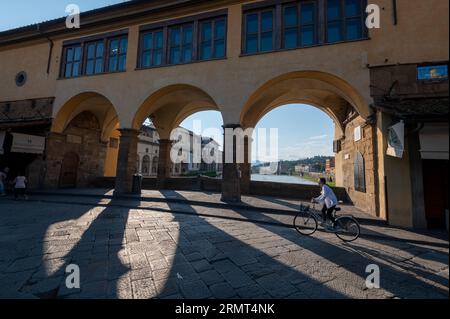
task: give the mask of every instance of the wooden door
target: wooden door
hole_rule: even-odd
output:
[[[445,228],[445,211],[449,209],[448,192],[449,192],[448,177],[448,161],[440,160],[424,160],[423,163],[424,197],[425,201],[426,217],[429,228]]]
[[[75,153],[67,153],[64,157],[61,168],[61,171],[59,185],[62,188],[75,188],[77,185],[77,174],[79,162],[79,156]]]

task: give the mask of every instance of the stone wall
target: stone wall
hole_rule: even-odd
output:
[[[271,196],[304,200],[309,200],[313,197],[317,197],[320,193],[320,187],[312,185],[291,184],[263,182],[250,181],[250,191],[249,195],[260,196]],[[214,192],[221,192],[221,179],[218,179],[202,176],[200,177],[170,178],[166,180],[164,189],[173,190],[201,191]],[[95,186],[102,188],[113,188],[114,184],[115,178],[111,177],[102,177],[96,179]],[[160,189],[157,178],[144,178],[142,182],[142,189],[153,190]],[[333,189],[339,200],[349,204],[350,200],[345,188],[337,187]]]
[[[46,178],[44,187],[49,188],[57,188],[59,185],[61,170],[61,166],[65,155],[72,152],[78,154],[79,160],[76,187],[85,187],[92,186],[98,176],[103,176],[104,172],[104,165],[107,149],[107,143],[101,142],[101,132],[99,124],[97,120],[93,114],[89,112],[83,112],[74,118],[62,134],[51,133],[47,140]]]
[[[350,200],[355,206],[372,215],[377,215],[379,211],[377,207],[377,181],[375,177],[376,169],[376,163],[374,160],[374,142],[373,125],[367,124],[365,120],[358,116],[347,124],[345,128],[345,137],[342,141],[342,150],[337,154],[336,159],[337,170],[341,169],[338,185],[345,185],[346,191]],[[354,166],[356,153],[360,152],[364,159],[365,169],[365,178],[366,192],[355,190],[355,179]],[[361,139],[355,142],[355,129],[361,126]]]

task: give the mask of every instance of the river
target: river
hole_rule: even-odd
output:
[[[285,183],[296,184],[313,185],[317,185],[317,183],[307,180],[298,176],[276,175],[268,175],[256,174],[252,174],[251,176],[251,180],[255,181],[270,182]]]

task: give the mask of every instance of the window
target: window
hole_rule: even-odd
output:
[[[114,38],[109,40],[108,49],[108,72],[125,71],[126,67],[126,60],[127,48],[128,42],[127,37],[121,37],[119,38]]]
[[[226,23],[224,18],[220,19],[212,20],[208,21],[204,21],[200,23],[200,42],[199,49],[200,47],[199,60],[208,60],[216,58],[221,58],[225,57],[226,39]]]
[[[139,62],[138,66],[141,68],[148,68],[167,65],[174,65],[206,60],[226,58],[226,11],[221,11],[201,15],[194,17],[181,18],[174,21],[165,22],[141,27]]]
[[[149,156],[144,156],[142,160],[141,171],[142,175],[147,176],[149,175],[150,171],[150,160]]]
[[[259,12],[247,13],[245,16],[245,53],[249,54],[261,52],[268,52],[274,50],[274,12],[273,8],[268,10]]]
[[[64,77],[68,78],[71,77],[76,77],[80,75],[81,67],[81,45],[76,45],[78,46],[69,47],[65,48],[65,52]]]
[[[448,80],[448,65],[435,65],[433,66],[420,66],[417,68],[417,72],[418,80],[427,81],[431,81]]]
[[[357,152],[355,156],[354,167],[354,178],[355,190],[361,192],[366,192],[365,173],[365,164],[363,155],[361,153]]]
[[[365,33],[364,14],[365,10],[363,4],[364,0],[327,0],[327,6],[326,10],[327,14],[327,36],[326,38],[328,43],[355,40],[363,38]]]
[[[157,31],[152,31],[142,34],[142,42],[141,67],[145,68],[155,66],[159,66],[163,64],[163,30],[155,30]]]
[[[85,74],[88,75],[103,73],[104,59],[104,41],[98,41],[96,42],[88,43],[85,48],[85,54],[86,58],[85,67]]]
[[[316,23],[317,21],[316,2],[302,2],[298,4],[286,6],[283,9],[283,48],[288,49],[300,47],[305,47],[313,45],[317,43],[317,28]]]
[[[191,23],[187,25],[170,27],[169,32],[169,39],[170,45],[169,56],[169,64],[174,64],[187,63],[192,61],[193,45],[193,27]]]
[[[62,61],[60,73],[60,77],[68,78],[77,77],[83,75],[90,75],[101,74],[107,72],[125,71],[126,67],[127,43],[128,30],[124,30],[116,31],[106,34],[91,36],[79,39],[66,41],[63,44]]]
[[[303,48],[322,44],[367,39],[367,30],[365,24],[365,9],[367,0],[294,0],[290,1],[273,1],[250,3],[243,6],[242,53],[247,55],[287,49]]]

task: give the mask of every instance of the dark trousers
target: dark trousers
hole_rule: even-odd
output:
[[[337,206],[333,206],[329,208],[328,209],[326,205],[324,205],[322,209],[322,215],[325,222],[327,219],[327,218],[334,223],[335,223],[335,219],[333,215],[334,210],[336,207]]]
[[[19,195],[25,196],[25,189],[23,188],[14,188],[14,196],[16,199],[20,196]]]

